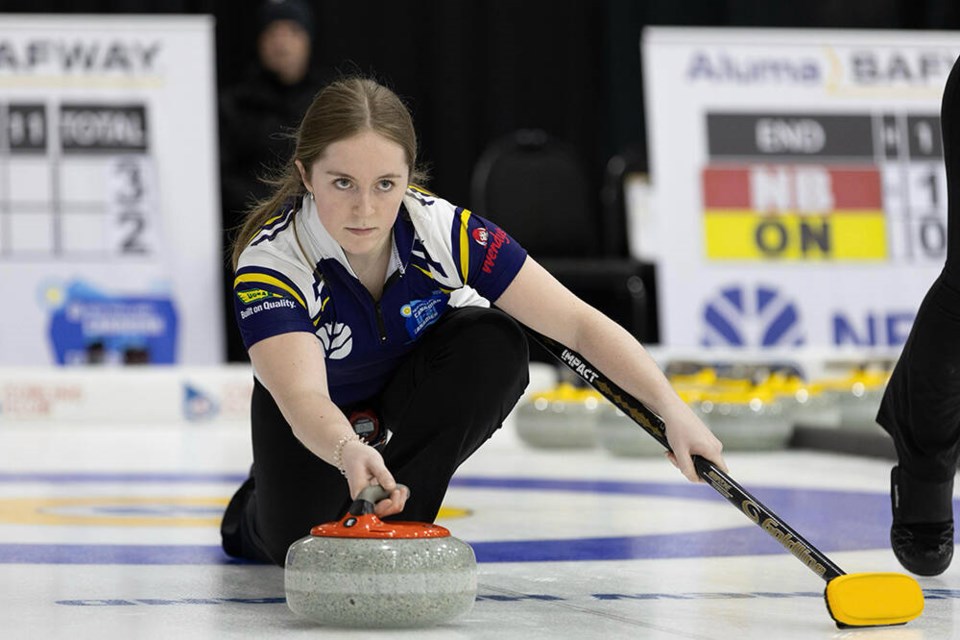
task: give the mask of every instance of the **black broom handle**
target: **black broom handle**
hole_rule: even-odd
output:
[[[692,457],[698,475],[763,530],[771,536],[812,571],[827,582],[846,573],[727,474],[718,468],[713,463],[698,454]],[[665,427],[661,418],[605,376],[580,354],[525,326],[527,333],[547,350],[641,427],[669,451],[670,447],[665,434]]]

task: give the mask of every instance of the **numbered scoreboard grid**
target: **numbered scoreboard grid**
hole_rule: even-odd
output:
[[[156,172],[151,154],[148,110],[144,104],[114,103],[44,102],[0,103],[0,261],[113,261],[119,258],[157,258],[159,242]]]
[[[894,113],[759,113],[709,112],[705,113],[709,164],[702,169],[704,246],[708,261],[852,261],[936,266],[943,263],[946,249],[946,184],[939,118],[936,114]]]

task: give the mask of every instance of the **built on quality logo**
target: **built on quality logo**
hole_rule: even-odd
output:
[[[805,340],[797,305],[776,288],[768,285],[732,286],[724,288],[715,296],[707,300],[703,310],[703,337],[700,343],[709,347],[729,346],[744,347],[800,346]]]
[[[348,325],[341,323],[328,323],[318,328],[317,335],[323,345],[327,359],[337,360],[345,358],[352,352],[352,331]]]

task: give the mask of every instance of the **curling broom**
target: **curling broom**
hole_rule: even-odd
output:
[[[694,455],[692,458],[699,476],[798,559],[826,582],[824,597],[828,611],[839,628],[901,625],[920,616],[924,607],[923,593],[917,581],[911,577],[901,573],[846,573],[728,475],[702,456]],[[578,353],[526,327],[529,335],[640,426],[669,451],[670,447],[666,437],[664,423],[658,416],[606,377]]]

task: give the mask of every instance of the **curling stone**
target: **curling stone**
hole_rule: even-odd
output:
[[[795,427],[800,425],[804,427],[823,428],[835,427],[839,418],[839,413],[836,400],[827,393],[823,384],[816,381],[810,382],[804,379],[801,375],[781,372],[774,372],[762,383],[762,387],[772,392],[784,405],[785,412],[790,416]]]
[[[471,610],[477,593],[477,570],[474,552],[468,544],[452,536],[446,528],[432,524],[412,522],[383,522],[373,512],[375,503],[389,496],[383,488],[372,484],[362,491],[341,520],[313,527],[309,535],[293,543],[288,549],[285,565],[285,587],[287,604],[294,613],[323,625],[339,627],[376,628],[422,627],[446,622]]]
[[[597,425],[597,438],[601,448],[619,457],[662,456],[665,451],[664,447],[633,420],[610,402],[605,402],[601,404]]]
[[[855,429],[873,432],[878,430],[876,417],[891,371],[878,368],[864,367],[850,371],[848,377],[824,381],[839,409],[839,427],[847,429]]]
[[[532,447],[557,449],[592,448],[596,443],[597,416],[599,412],[601,396],[596,391],[585,388],[578,388],[567,382],[562,382],[551,390],[537,393],[517,407],[516,422],[517,433],[521,440]]]
[[[694,411],[721,441],[726,451],[772,450],[785,448],[793,432],[793,417],[789,408],[768,389],[756,388],[748,392],[736,391],[720,391],[705,393],[689,405]]]

